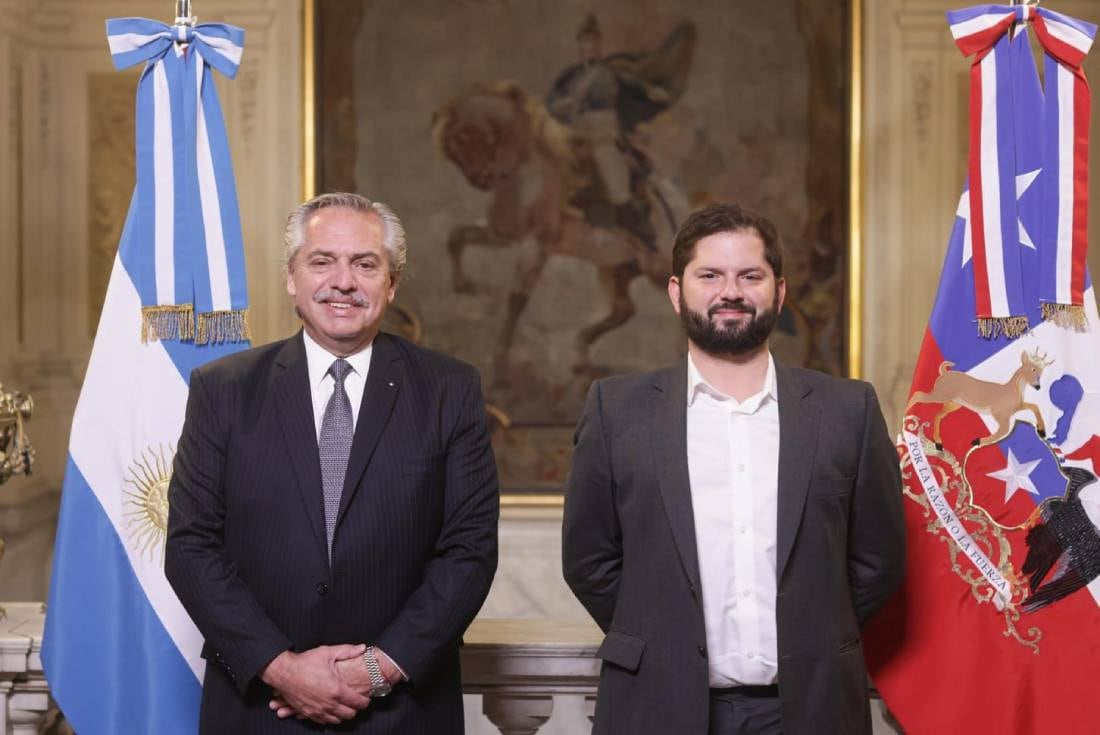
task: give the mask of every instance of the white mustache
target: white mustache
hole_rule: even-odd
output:
[[[347,302],[359,307],[364,307],[368,305],[368,300],[358,291],[346,294],[334,289],[329,288],[316,292],[312,298],[315,302],[320,303],[327,301],[332,301]]]

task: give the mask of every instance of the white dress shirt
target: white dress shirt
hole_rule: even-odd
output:
[[[710,686],[767,685],[777,681],[776,606],[777,484],[780,435],[774,361],[769,353],[767,374],[761,390],[741,403],[705,382],[689,354],[687,397],[687,441],[689,473],[700,570]]]
[[[319,442],[322,422],[325,409],[334,391],[335,378],[328,372],[337,358],[317,343],[303,330],[316,433]],[[350,401],[354,428],[356,426],[370,364],[373,342],[359,352],[345,358],[352,368],[345,377],[344,385]]]

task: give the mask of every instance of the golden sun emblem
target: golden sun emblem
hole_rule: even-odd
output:
[[[148,448],[131,463],[126,483],[131,487],[124,489],[128,532],[132,541],[142,554],[147,554],[150,559],[159,558],[163,564],[164,544],[166,538],[169,506],[167,493],[172,470],[172,460],[176,450],[162,446],[156,449]]]

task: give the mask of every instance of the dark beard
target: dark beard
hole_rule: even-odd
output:
[[[688,338],[703,351],[711,355],[734,357],[752,352],[764,344],[777,323],[779,311],[779,295],[777,291],[771,307],[758,314],[752,305],[742,300],[721,302],[711,307],[706,316],[692,310],[686,304],[681,290],[680,303],[680,316]],[[723,326],[710,320],[715,311],[730,308],[752,315],[748,320]]]

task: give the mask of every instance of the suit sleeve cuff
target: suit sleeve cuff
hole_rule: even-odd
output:
[[[400,676],[402,681],[408,682],[409,678],[402,667],[382,649],[378,647],[375,647],[375,651],[384,658],[396,669]]]

